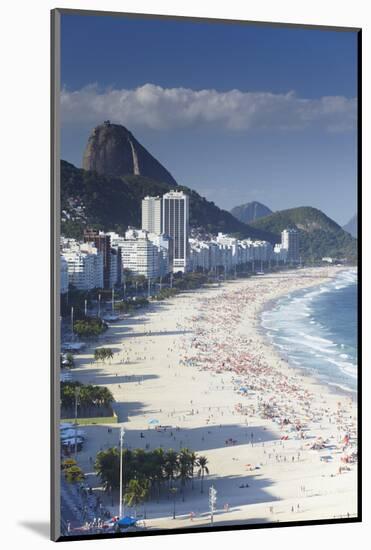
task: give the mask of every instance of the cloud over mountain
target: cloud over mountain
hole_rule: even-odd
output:
[[[356,99],[339,96],[326,96],[316,99],[299,98],[293,91],[283,94],[276,94],[269,92],[246,92],[235,89],[223,92],[212,89],[195,90],[184,88],[165,88],[151,84],[146,84],[135,89],[108,89],[102,90],[96,85],[90,85],[75,91],[61,90],[61,116],[62,124],[81,123],[95,124],[105,119],[129,126],[165,129],[210,126],[231,131],[246,131],[258,129],[298,130],[315,127],[332,132],[348,131],[355,128],[356,120]]]

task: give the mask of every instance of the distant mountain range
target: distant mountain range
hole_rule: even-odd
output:
[[[272,212],[268,207],[261,203],[256,201],[253,201],[242,205],[236,206],[230,211],[233,216],[240,221],[247,224],[260,218],[271,214]]]
[[[356,241],[344,230],[320,211],[313,208],[299,208],[272,213],[269,208],[258,202],[249,203],[233,209],[234,215],[202,197],[195,191],[187,187],[178,185],[173,177],[136,139],[125,127],[107,122],[93,130],[89,138],[83,157],[83,170],[65,161],[61,160],[61,233],[68,237],[82,238],[84,227],[91,227],[107,231],[115,231],[123,235],[128,226],[141,227],[141,202],[144,197],[161,195],[175,188],[188,194],[190,198],[190,226],[203,232],[214,234],[221,232],[232,234],[240,238],[249,238],[268,241],[274,244],[280,242],[282,230],[287,227],[297,227],[300,233],[300,249],[303,259],[310,258],[317,259],[323,256],[330,256],[356,258]]]
[[[251,223],[252,226],[278,235],[285,228],[295,228],[299,231],[300,239],[300,253],[304,259],[310,259],[317,260],[327,256],[338,258],[346,258],[355,260],[357,256],[357,243],[355,239],[335,222],[319,210],[311,207],[300,207],[272,213],[272,214]]]
[[[358,224],[358,218],[356,213],[349,221],[346,225],[343,226],[343,229],[349,233],[355,238],[357,238]]]

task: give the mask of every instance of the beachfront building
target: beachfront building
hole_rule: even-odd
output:
[[[68,264],[64,256],[61,256],[60,261],[60,294],[64,294],[68,292],[69,285],[68,272]]]
[[[163,196],[163,202],[162,206],[163,220],[162,228],[164,233],[170,237],[170,255],[172,259],[172,272],[186,272],[189,266],[189,197],[181,191],[170,191]]]
[[[111,247],[110,254],[110,269],[109,276],[110,274],[109,284],[109,288],[114,288],[114,286],[121,283],[121,276],[122,266],[121,257],[119,259],[119,255],[121,256],[121,252],[119,249],[117,250]]]
[[[219,248],[217,246],[213,247],[211,242],[207,242],[199,241],[195,239],[189,239],[190,250],[189,253],[189,269],[194,271],[199,268],[203,270],[203,271],[207,271],[211,269],[211,265],[212,247],[216,250]]]
[[[281,242],[282,248],[287,251],[287,262],[299,262],[300,257],[299,256],[299,234],[297,230],[288,228],[282,231],[281,236]]]
[[[112,243],[112,237],[116,233],[107,233],[92,229],[88,229],[84,231],[84,243],[89,244],[89,243],[96,247],[98,251],[102,254],[103,260],[103,288],[110,289],[117,285],[120,285],[122,281],[122,266],[121,251],[120,247]]]
[[[125,237],[122,241],[121,247],[122,251],[122,262],[125,269],[136,275],[142,275],[149,279],[159,277],[159,260],[158,247],[148,238],[148,232],[140,229],[129,228],[125,233]]]
[[[163,228],[162,226],[163,222],[162,218],[163,202],[162,197],[156,196],[157,197],[146,196],[142,201],[142,229],[147,231],[150,233],[154,233],[159,235],[163,233]]]
[[[228,269],[234,266],[238,265],[239,261],[238,239],[219,232],[217,236],[216,241],[220,248],[221,252],[221,264]]]
[[[282,244],[278,243],[274,245],[273,256],[273,261],[277,263],[286,263],[287,261],[287,249],[282,246]]]
[[[111,282],[113,278],[111,275],[111,242],[109,234],[107,234],[101,231],[93,229],[84,229],[84,242],[89,243],[93,243],[96,248],[102,253],[103,259],[104,281],[104,289],[112,288]]]
[[[254,266],[254,262],[265,263],[272,261],[276,255],[272,244],[266,241],[254,241],[250,239],[241,240],[219,232],[217,236],[214,240],[206,241],[193,238],[189,240],[190,246],[189,265],[192,270],[200,269],[205,270],[213,270],[221,267],[226,272],[235,270],[239,266],[250,263]],[[282,256],[286,257],[286,250],[279,257],[278,261],[282,261]]]
[[[148,232],[148,239],[153,243],[157,250],[158,260],[158,276],[166,276],[171,270],[172,259],[170,254],[171,250],[171,241],[170,237],[164,234],[159,234],[151,232]]]
[[[66,262],[68,275],[68,284],[79,290],[91,290],[95,288],[103,288],[104,280],[104,273],[103,254],[91,243],[79,243],[70,238],[67,242],[62,243],[61,254],[61,262]]]
[[[253,241],[254,259],[255,260],[262,262],[268,262],[271,260],[273,252],[273,248],[272,244],[266,241]]]

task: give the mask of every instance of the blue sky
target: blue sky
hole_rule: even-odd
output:
[[[236,205],[257,199],[274,210],[305,205],[318,207],[339,223],[344,224],[356,212],[356,33],[272,27],[252,25],[104,17],[71,14],[62,16],[62,158],[80,167],[85,143],[92,128],[107,118],[128,127],[145,147],[169,169],[177,181],[194,189],[223,208],[229,209]]]

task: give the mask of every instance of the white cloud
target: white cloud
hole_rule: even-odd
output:
[[[164,88],[151,84],[146,84],[133,90],[121,89],[112,89],[100,90],[97,85],[90,85],[76,91],[63,90],[61,96],[61,106],[62,124],[79,123],[87,123],[96,124],[106,119],[131,127],[146,127],[155,129],[211,126],[232,131],[247,131],[253,129],[273,129],[292,130],[310,127],[319,127],[331,131],[345,131],[354,128],[356,123],[356,99],[339,96],[325,96],[318,99],[309,99],[301,98],[291,91],[285,94],[275,94],[268,92],[243,92],[235,89],[225,92],[221,92],[211,89],[195,90],[183,88]]]

